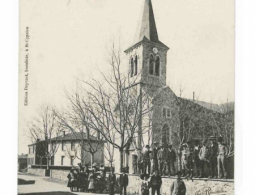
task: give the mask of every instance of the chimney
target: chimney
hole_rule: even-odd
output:
[[[65,131],[62,131],[62,135],[64,138],[65,134]]]
[[[195,92],[193,92],[193,103],[195,100]]]

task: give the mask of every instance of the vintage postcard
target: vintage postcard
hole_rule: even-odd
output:
[[[19,69],[19,117],[18,194],[30,195],[41,194],[51,195],[64,194],[88,194],[161,195],[234,195],[234,165],[235,127],[234,116],[235,112],[234,79],[235,14],[234,0],[20,0]]]

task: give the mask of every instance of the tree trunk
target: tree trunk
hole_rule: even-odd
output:
[[[113,163],[111,159],[110,163],[110,167],[111,173],[113,169],[112,165]]]
[[[119,170],[121,174],[123,167],[123,150],[119,150],[120,154],[120,170]]]
[[[91,153],[91,168],[94,162],[94,153]]]

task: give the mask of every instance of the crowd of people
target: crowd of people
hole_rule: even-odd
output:
[[[75,191],[90,192],[103,192],[105,188],[106,184],[105,180],[106,178],[106,173],[105,168],[103,164],[100,165],[99,172],[97,169],[97,165],[98,164],[94,163],[91,170],[90,171],[87,165],[84,167],[80,164],[79,163],[79,168],[74,168],[74,167],[71,169],[69,174],[67,175],[68,181],[67,187],[69,187],[71,191],[77,190]]]
[[[151,190],[151,195],[160,195],[160,191],[162,182],[162,176],[176,176],[176,180],[172,184],[170,190],[170,194],[175,195],[185,195],[186,191],[185,185],[181,177],[192,178],[227,178],[226,163],[226,158],[228,154],[228,150],[222,138],[218,138],[217,143],[216,143],[215,139],[209,139],[201,143],[197,140],[192,142],[190,141],[181,145],[176,152],[171,145],[160,145],[156,142],[154,142],[154,146],[151,150],[149,145],[146,145],[140,157],[140,162],[134,160],[133,165],[134,173],[139,174],[142,180],[141,187],[141,195],[149,195]],[[68,180],[68,186],[72,191],[76,190],[86,192],[101,192],[101,193],[107,189],[110,195],[114,195],[117,185],[121,195],[127,195],[127,187],[129,183],[129,179],[127,173],[128,172],[124,167],[118,179],[112,169],[107,178],[106,176],[106,171],[103,164],[101,164],[98,170],[95,162],[90,171],[87,165],[84,167],[80,164],[78,169],[72,168],[67,176]]]
[[[210,178],[227,179],[226,159],[228,154],[228,149],[224,143],[221,137],[216,142],[214,138],[208,140],[201,143],[197,140],[193,141],[194,142],[189,141],[183,144],[179,147],[177,151],[173,149],[172,145],[163,144],[159,145],[158,142],[154,142],[154,147],[151,149],[149,145],[146,145],[139,159],[134,158],[133,163],[133,174],[144,174],[148,173],[149,175],[155,171],[153,170],[159,170],[159,175],[164,176],[168,175],[171,176],[175,176],[178,170],[180,172],[182,177],[201,178]]]

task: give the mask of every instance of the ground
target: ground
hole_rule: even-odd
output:
[[[93,195],[92,193],[74,192],[70,192],[70,188],[66,187],[66,183],[60,182],[47,177],[43,177],[25,174],[23,173],[19,173],[18,176],[18,194],[23,195],[72,195]]]

